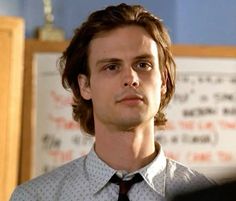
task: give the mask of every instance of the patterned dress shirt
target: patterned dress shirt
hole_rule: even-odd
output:
[[[122,175],[125,179],[129,178],[137,172],[141,174],[144,180],[141,182],[134,185],[128,193],[129,199],[132,201],[166,201],[168,200],[177,193],[182,193],[204,187],[210,186],[213,182],[201,174],[184,166],[177,162],[165,157],[164,152],[160,146],[159,152],[155,159],[148,165],[135,172],[123,175],[123,172],[115,170],[110,167],[100,159],[92,148],[88,155],[68,163],[56,169],[51,172],[38,177],[21,185],[16,188],[11,197],[10,201],[117,201],[119,190],[118,185],[109,182],[112,175],[116,173],[120,176]]]

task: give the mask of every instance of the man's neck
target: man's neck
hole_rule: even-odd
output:
[[[98,156],[107,164],[114,169],[119,170],[124,170],[128,172],[132,172],[141,168],[145,166],[151,162],[155,157],[157,153],[155,149],[154,134],[154,128],[151,128],[145,129],[135,129],[131,131],[125,131],[109,132],[105,129],[106,130],[100,130],[100,132],[96,132],[95,137],[96,138],[95,145],[95,150]]]

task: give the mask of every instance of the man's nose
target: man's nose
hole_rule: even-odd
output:
[[[139,85],[139,78],[138,73],[132,68],[130,67],[123,70],[123,77],[122,82],[124,87],[132,87],[137,88]]]

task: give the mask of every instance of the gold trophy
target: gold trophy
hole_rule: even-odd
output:
[[[40,40],[49,41],[61,41],[65,39],[65,34],[63,30],[57,27],[53,24],[54,20],[54,17],[52,11],[52,1],[50,0],[43,0],[44,10],[44,12],[45,24],[37,30],[38,39]]]

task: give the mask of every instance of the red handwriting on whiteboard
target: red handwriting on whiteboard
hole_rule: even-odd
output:
[[[219,161],[224,162],[232,161],[233,160],[233,156],[232,153],[231,153],[227,151],[219,151],[215,154],[217,154]]]
[[[195,122],[192,120],[181,120],[183,121],[179,121],[178,123],[181,129],[186,130],[194,130],[195,126]]]
[[[52,90],[51,89],[50,96],[53,102],[56,107],[60,107],[71,106],[72,102],[72,98],[71,96],[61,95],[63,94],[58,94],[56,91]]]
[[[166,130],[175,130],[176,129],[173,121],[167,121],[167,122],[164,128]]]
[[[226,129],[231,130],[232,128],[232,130],[236,129],[236,120],[220,120],[219,123],[222,128],[222,129]]]
[[[190,162],[210,162],[212,159],[212,153],[208,151],[202,151],[198,152],[189,152],[187,157]]]
[[[169,151],[165,151],[165,154],[167,157],[177,161],[179,160],[179,154],[176,152],[171,151],[167,150]]]
[[[80,127],[79,123],[74,121],[75,120],[68,119],[63,116],[54,116],[51,114],[49,114],[49,120],[58,128],[68,130],[76,130],[80,128]]]
[[[202,130],[215,131],[215,126],[214,122],[210,121],[204,121],[188,120],[181,120],[177,122],[179,123],[178,124],[181,130]]]
[[[201,130],[209,130],[213,131],[217,128],[215,128],[215,124],[213,122],[209,121],[204,121],[206,122],[199,122],[198,125],[198,129]]]

